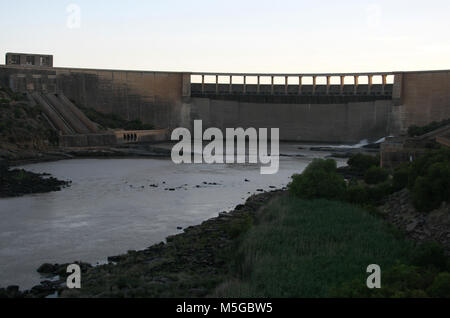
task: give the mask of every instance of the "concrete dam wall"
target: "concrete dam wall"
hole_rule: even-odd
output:
[[[61,68],[28,67],[7,65],[8,66],[0,66],[0,81],[3,86],[9,86],[14,92],[37,92],[55,93],[62,92],[69,100],[74,101],[77,106],[89,107],[101,112],[117,114],[126,119],[131,120],[139,119],[145,123],[150,123],[159,128],[165,128],[175,126],[179,120],[179,110],[182,104],[183,91],[183,84],[189,88],[189,75],[181,73],[149,72],[131,71],[101,70]],[[185,93],[189,97],[189,89]]]
[[[450,118],[450,71],[425,71],[423,72],[411,72],[403,73],[400,96],[400,100],[397,107],[393,108],[393,115],[398,126],[400,131],[406,130],[409,126],[414,125],[422,126],[434,121],[439,121]]]
[[[192,119],[203,119],[203,127],[217,127],[224,130],[229,127],[239,127],[280,128],[280,139],[287,141],[343,142],[356,143],[363,139],[378,139],[388,134],[388,124],[392,106],[392,101],[378,101],[332,104],[311,104],[259,103],[219,100],[204,98],[192,98],[189,106]]]
[[[404,132],[411,124],[421,125],[450,117],[450,71],[348,74],[231,74],[156,72],[30,67],[5,65],[0,67],[0,82],[18,92],[40,91],[54,93],[61,92],[78,106],[91,107],[101,112],[117,114],[127,119],[139,119],[145,123],[151,123],[157,128],[170,130],[180,126],[192,129],[194,119],[202,119],[204,129],[211,127],[225,128],[248,127],[280,128],[280,139],[290,141],[337,142],[351,143],[366,139],[374,140],[389,135],[397,135]],[[292,83],[292,78],[297,78],[296,82]]]

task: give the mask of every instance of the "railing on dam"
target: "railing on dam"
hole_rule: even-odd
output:
[[[388,72],[382,73],[339,73],[317,74],[270,74],[256,73],[252,74],[246,73],[191,73],[191,96],[195,97],[208,96],[309,96],[313,97],[322,96],[369,96],[382,98],[384,99],[392,96],[394,77],[394,73]]]

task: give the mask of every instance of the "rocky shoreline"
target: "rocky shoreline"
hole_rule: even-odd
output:
[[[444,202],[439,208],[427,213],[423,213],[419,212],[414,208],[409,190],[404,189],[389,196],[383,206],[379,207],[379,211],[386,220],[401,230],[408,238],[421,243],[429,241],[434,241],[439,243],[444,247],[446,255],[450,256],[450,204]]]
[[[4,161],[0,161],[0,198],[15,197],[36,193],[44,193],[54,191],[59,191],[64,188],[70,186],[71,181],[67,181],[59,180],[47,174],[37,174],[21,169],[10,169],[8,163]]]
[[[135,158],[139,157],[158,158],[170,158],[170,150],[160,147],[155,144],[143,144],[141,145],[124,145],[112,147],[97,147],[65,148],[59,148],[52,151],[44,151],[40,152],[34,151],[22,151],[12,156],[0,156],[0,160],[5,159],[12,166],[16,166],[44,162],[72,159],[89,158]]]
[[[183,233],[168,237],[165,241],[140,251],[130,251],[126,254],[108,257],[108,264],[96,266],[84,263],[79,263],[82,271],[82,289],[72,290],[65,288],[66,275],[65,270],[68,264],[44,264],[39,268],[39,272],[48,275],[49,279],[26,291],[21,292],[18,286],[10,286],[6,288],[0,289],[0,297],[25,298],[41,298],[53,295],[60,297],[202,297],[210,295],[227,274],[240,234],[246,231],[251,226],[253,217],[258,211],[260,207],[268,203],[271,199],[284,194],[285,190],[276,190],[251,196],[244,204],[236,206],[231,212],[219,212],[219,216],[205,221],[199,225],[186,228]]]

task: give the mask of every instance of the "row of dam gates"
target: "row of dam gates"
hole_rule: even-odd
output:
[[[0,65],[0,84],[9,87],[14,91],[31,94],[37,100],[41,98],[53,105],[58,101],[67,109],[76,112],[71,104],[92,108],[103,113],[113,113],[130,120],[139,119],[144,123],[151,123],[157,128],[171,130],[178,127],[193,129],[193,120],[202,120],[204,129],[214,127],[221,129],[242,127],[269,128],[280,128],[280,140],[293,141],[355,143],[363,139],[376,140],[386,136],[403,134],[410,125],[421,125],[450,118],[450,70],[433,71],[365,73],[315,74],[260,74],[165,72],[111,70],[85,69],[14,65]],[[59,124],[83,131],[94,129],[81,114],[77,114],[76,124]]]

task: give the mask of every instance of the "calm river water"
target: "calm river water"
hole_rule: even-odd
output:
[[[301,154],[306,157],[280,157],[280,171],[275,175],[261,175],[258,165],[218,164],[192,164],[176,165],[169,159],[78,159],[27,165],[22,168],[35,172],[47,172],[60,179],[73,181],[72,186],[61,191],[0,200],[0,287],[14,284],[26,289],[38,284],[42,279],[36,270],[42,263],[65,263],[80,260],[91,263],[104,262],[108,256],[121,254],[129,250],[139,250],[164,240],[169,235],[182,232],[176,229],[197,224],[222,212],[233,208],[259,189],[270,190],[270,186],[281,187],[287,185],[292,174],[301,172],[314,157],[324,157],[327,153],[298,150],[299,145],[287,144],[280,147],[281,154]],[[205,186],[204,182],[218,184]],[[341,166],[346,160],[338,160]],[[150,187],[153,183],[159,187]],[[166,188],[175,188],[167,192]]]

